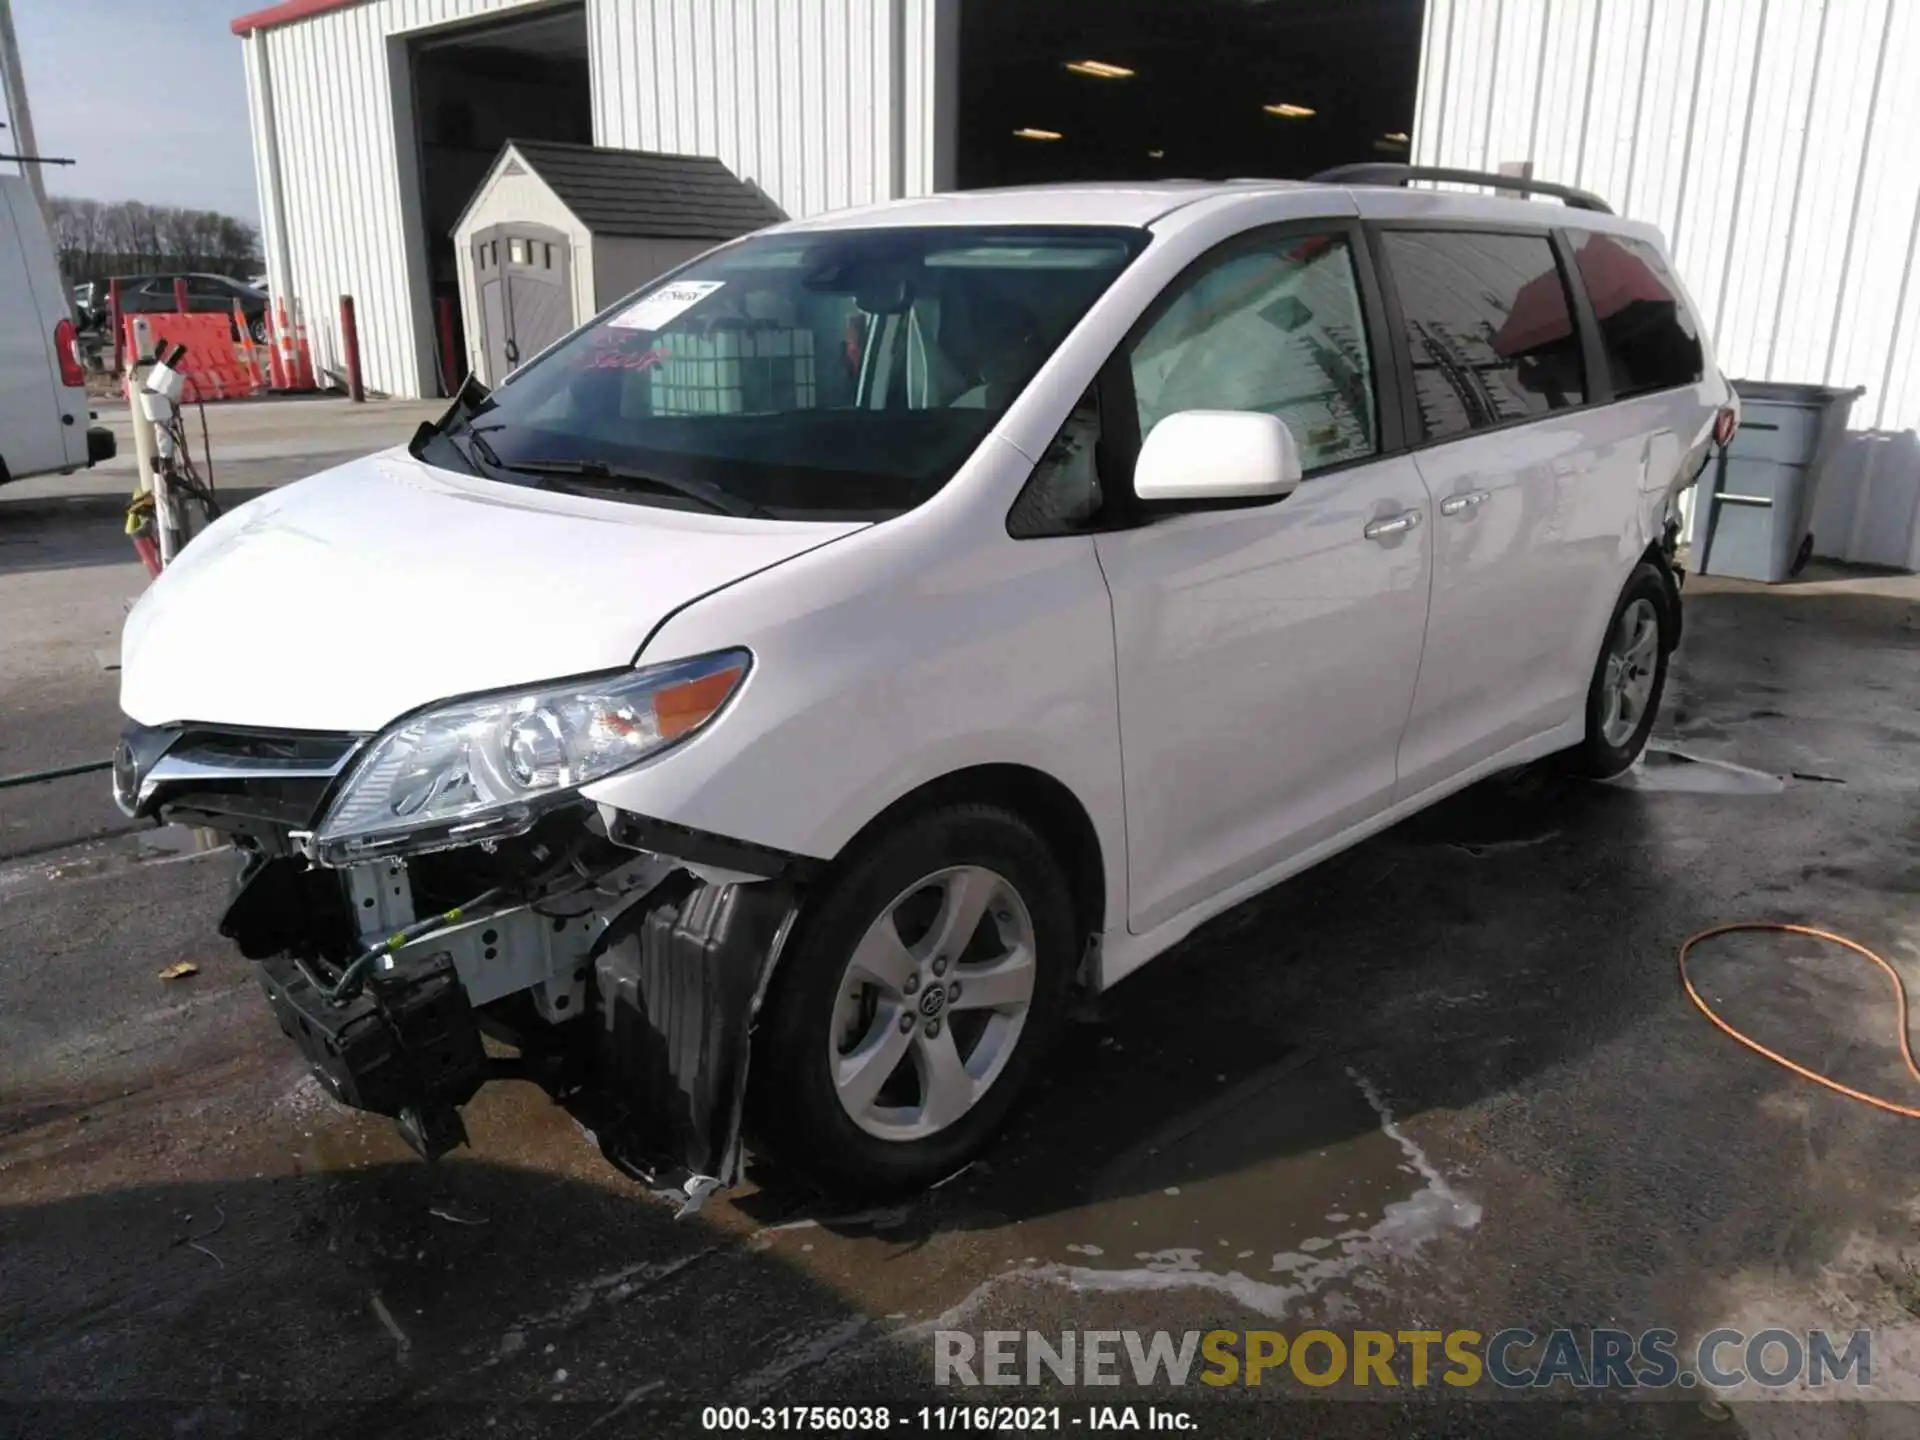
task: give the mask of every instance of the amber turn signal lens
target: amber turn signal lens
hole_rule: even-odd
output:
[[[654,708],[660,736],[664,739],[676,737],[696,728],[707,720],[722,705],[745,674],[745,666],[737,666],[663,689],[654,697]]]

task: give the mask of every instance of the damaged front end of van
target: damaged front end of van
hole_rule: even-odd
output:
[[[193,541],[133,608],[122,640],[121,707],[129,719],[113,765],[116,803],[133,817],[215,831],[232,843],[238,870],[220,929],[254,962],[277,1022],[341,1103],[392,1117],[421,1156],[435,1158],[467,1138],[460,1110],[489,1079],[536,1081],[581,1120],[615,1164],[697,1202],[738,1175],[749,1029],[815,860],[634,812],[606,790],[698,746],[756,683],[755,657],[745,645],[655,661],[638,655],[661,616],[762,567],[860,527],[754,523],[490,484],[394,450],[353,462],[240,506]],[[289,575],[300,576],[300,596],[283,604]]]
[[[460,1110],[489,1079],[537,1082],[579,1119],[621,1170],[679,1194],[688,1210],[738,1177],[750,1025],[792,922],[810,861],[627,814],[582,798],[575,784],[533,785],[591,772],[593,747],[613,735],[628,749],[672,727],[746,668],[746,656],[733,655],[590,683],[445,707],[373,737],[196,726],[128,727],[115,757],[115,798],[129,815],[216,830],[233,843],[238,865],[220,931],[254,962],[275,1019],[329,1093],[343,1104],[391,1117],[420,1156],[432,1159],[467,1140]],[[517,784],[539,800],[490,794]]]

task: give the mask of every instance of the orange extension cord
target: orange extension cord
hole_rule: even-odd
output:
[[[1891,980],[1897,1001],[1900,1051],[1909,1072],[1920,1085],[1920,1072],[1910,1044],[1907,994],[1900,975],[1887,960],[1862,945],[1840,935],[1805,926],[1779,922],[1739,922],[1714,927],[1695,934],[1679,946],[1678,961],[1682,983],[1693,1002],[1715,1026],[1741,1044],[1807,1080],[1884,1111],[1912,1118],[1920,1118],[1920,1107],[1904,1105],[1857,1090],[1799,1064],[1737,1030],[1715,1013],[1691,982],[1687,970],[1687,955],[1697,944],[1712,938],[1738,932],[1782,932],[1806,936],[1841,946],[1877,964]]]

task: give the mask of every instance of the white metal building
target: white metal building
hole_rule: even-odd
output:
[[[301,298],[320,366],[335,364],[334,297],[356,296],[368,384],[400,396],[435,392],[435,303],[454,265],[446,232],[509,131],[543,125],[531,138],[713,156],[792,214],[1007,179],[1173,174],[1303,174],[1336,161],[1408,155],[1420,162],[1493,169],[1506,165],[1593,190],[1665,229],[1733,375],[1866,386],[1853,421],[1887,436],[1920,426],[1920,85],[1920,5],[1910,0],[1344,0],[1109,0],[524,0],[295,0],[242,19],[269,272],[276,292]],[[1892,436],[1872,465],[1920,473],[1911,437]]]
[[[537,136],[617,147],[715,156],[793,215],[924,192],[952,184],[935,142],[953,77],[953,44],[940,42],[957,13],[957,0],[593,0],[560,8],[539,0],[293,0],[233,22],[244,41],[267,267],[273,293],[300,299],[317,368],[338,368],[337,296],[354,295],[368,388],[401,396],[433,395],[440,389],[426,212],[429,156],[415,129],[418,58],[427,44],[464,41],[476,20],[577,21],[577,40],[550,31],[507,38],[521,54],[534,50],[584,61],[590,134]],[[441,204],[447,230],[509,132],[483,140],[467,188]],[[488,94],[479,125],[501,118],[502,96]]]

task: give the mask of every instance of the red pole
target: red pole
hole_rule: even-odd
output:
[[[454,328],[453,302],[451,297],[442,296],[437,299],[437,312],[439,339],[441,351],[443,383],[449,396],[457,392],[462,378],[456,367],[456,353]]]
[[[183,315],[189,313],[189,306],[186,282],[184,278],[176,276],[173,281],[174,306],[176,311]]]
[[[345,358],[349,400],[359,404],[365,400],[353,297],[344,295],[339,299],[341,332]]]
[[[122,322],[120,298],[120,281],[117,276],[108,280],[108,318],[112,337],[114,374],[120,374],[122,367]]]

